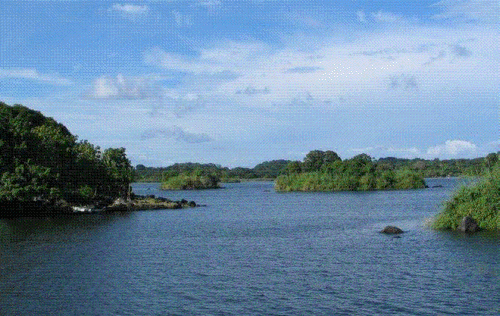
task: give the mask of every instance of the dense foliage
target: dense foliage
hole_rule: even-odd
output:
[[[296,161],[289,163],[285,169],[284,174],[278,177],[275,182],[275,189],[278,191],[343,191],[404,189],[425,188],[425,183],[421,174],[406,168],[394,169],[389,165],[375,161],[369,156],[365,154],[361,154],[344,161],[335,153],[330,151],[325,152],[316,150],[308,153],[303,162]]]
[[[500,229],[500,163],[498,163],[498,155],[496,159],[491,154],[486,156],[491,158],[488,165],[490,171],[477,183],[471,186],[464,186],[459,189],[449,201],[445,202],[443,211],[438,215],[433,223],[433,227],[437,229],[456,229],[460,224],[463,217],[470,216],[478,222],[480,228],[490,230],[496,230]]]
[[[190,172],[185,172],[178,174],[173,175],[168,178],[168,174],[165,179],[161,185],[161,189],[166,190],[189,190],[212,189],[219,188],[220,178],[213,173],[208,172],[201,169],[197,169]]]
[[[136,165],[134,180],[138,182],[164,182],[171,177],[182,175],[188,175],[197,170],[199,170],[204,173],[213,175],[217,177],[223,182],[233,182],[242,180],[259,179],[274,179],[282,172],[289,162],[288,160],[275,160],[263,162],[252,168],[247,168],[237,167],[232,169],[214,164],[186,163],[179,163],[166,167],[155,168],[142,165]]]
[[[209,172],[218,176],[222,182],[233,182],[256,179],[275,180],[280,174],[288,174],[300,172],[310,172],[318,170],[318,164],[329,164],[341,159],[333,150],[324,152],[316,150],[308,154],[304,162],[284,160],[279,160],[267,161],[257,165],[253,168],[245,168],[239,167],[233,168],[229,168],[214,164],[186,163],[180,163],[167,167],[147,167],[143,165],[137,165],[135,172],[134,181],[141,182],[162,182],[167,177],[193,171],[199,169]],[[408,170],[416,172],[426,178],[468,176],[477,176],[485,173],[488,169],[488,165],[491,165],[496,156],[495,154],[491,154],[486,157],[472,159],[428,160],[418,158],[410,159],[390,157],[377,159],[376,163],[379,169],[396,170]],[[321,159],[315,159],[317,155],[321,155]]]
[[[110,148],[101,152],[100,148],[85,141],[77,142],[77,137],[72,135],[67,128],[53,119],[46,117],[39,112],[20,105],[11,106],[0,102],[0,201],[3,211],[7,209],[21,211],[26,209],[26,205],[32,205],[34,201],[45,202],[63,200],[73,203],[84,203],[98,199],[126,196],[131,179],[133,170],[123,148]]]

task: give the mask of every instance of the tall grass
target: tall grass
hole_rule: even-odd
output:
[[[421,175],[409,170],[401,170],[394,172],[369,172],[357,174],[353,174],[345,172],[336,173],[320,172],[312,172],[296,173],[279,176],[275,182],[275,190],[280,192],[301,191],[360,191],[381,190],[408,189],[425,188],[425,182]]]
[[[495,168],[484,176],[482,180],[474,185],[470,186],[463,186],[454,194],[450,200],[446,201],[442,212],[438,214],[432,224],[432,227],[436,229],[457,229],[463,217],[470,216],[476,220],[481,229],[490,230],[496,230],[500,229],[500,164],[497,164]]]

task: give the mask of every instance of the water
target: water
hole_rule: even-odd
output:
[[[425,227],[425,221],[437,213],[443,202],[459,183],[456,179],[431,179],[427,183],[444,187],[410,191],[347,193],[275,193],[270,182],[226,184],[224,189],[204,191],[158,191],[158,184],[134,184],[134,190],[140,194],[153,194],[170,198],[194,200],[207,206],[191,209],[138,212],[119,215],[89,215],[63,219],[30,219],[0,220],[0,315],[389,315],[500,315],[500,234],[482,233],[470,236],[449,232],[436,232]],[[406,231],[400,239],[377,233],[387,225],[395,225]]]

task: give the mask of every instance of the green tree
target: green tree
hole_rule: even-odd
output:
[[[498,163],[499,159],[498,154],[496,153],[489,153],[485,158],[485,164],[487,169],[491,171],[494,166]]]
[[[126,158],[125,148],[109,148],[104,151],[103,154],[102,160],[105,166],[110,180],[108,184],[108,188],[112,194],[117,194],[124,198],[128,197],[129,191],[129,185],[132,180],[133,173],[133,169],[127,157]]]

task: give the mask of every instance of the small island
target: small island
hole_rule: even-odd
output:
[[[327,192],[338,191],[360,191],[383,190],[400,190],[425,188],[426,185],[422,174],[411,170],[407,168],[394,168],[393,166],[382,161],[374,161],[371,157],[366,154],[361,154],[344,161],[333,151],[325,151],[315,150],[308,153],[303,162],[297,161],[292,162],[287,165],[283,173],[275,180],[275,190],[280,192],[301,191],[323,191]]]
[[[219,181],[220,183],[220,178],[216,175],[211,173],[207,173],[200,169],[197,169],[192,172],[179,174],[178,175],[170,176],[167,175],[161,185],[161,190],[193,190],[212,189],[216,189],[220,188]]]
[[[467,232],[467,227],[460,227],[464,220],[472,221],[477,225],[480,230],[500,230],[500,169],[499,154],[492,153],[487,156],[485,160],[489,170],[478,182],[470,186],[463,186],[453,195],[451,199],[445,202],[442,212],[436,216],[432,224],[432,228],[443,230],[461,230]]]

